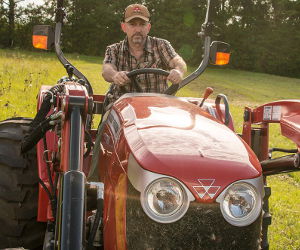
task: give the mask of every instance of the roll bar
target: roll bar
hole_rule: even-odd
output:
[[[209,62],[210,52],[211,37],[213,25],[213,9],[215,8],[217,0],[207,0],[207,9],[205,21],[201,27],[201,32],[197,33],[199,34],[197,35],[204,39],[204,54],[203,59],[200,64],[198,68],[192,73],[182,80],[182,82],[178,84],[172,84],[165,92],[165,94],[173,95],[180,89],[202,74],[206,68]]]
[[[63,21],[65,14],[63,8],[63,0],[57,0],[56,18],[55,33],[55,42],[54,42],[56,54],[59,60],[63,65],[66,69],[69,76],[73,74],[80,79],[84,80],[87,86],[88,91],[90,95],[93,95],[93,90],[91,85],[87,78],[74,66],[66,59],[62,51],[60,46],[61,42],[61,33],[63,22]]]

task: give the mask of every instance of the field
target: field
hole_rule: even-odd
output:
[[[66,75],[65,71],[53,53],[41,52],[28,52],[16,50],[0,50],[0,120],[15,116],[34,117],[36,110],[36,98],[40,85],[54,85],[60,77]],[[210,68],[202,76],[180,91],[177,95],[201,97],[206,86],[213,87],[215,91],[210,98],[215,98],[216,94],[223,93],[228,96],[231,112],[234,118],[236,132],[240,133],[242,128],[243,106],[249,106],[253,107],[267,102],[282,99],[298,99],[300,91],[300,79],[296,79],[236,70]],[[300,214],[300,173],[268,177],[268,183],[272,188],[271,205],[270,209],[273,216],[272,224],[270,228],[270,249],[300,249],[300,224],[299,220]],[[93,86],[95,93],[105,93],[109,85],[101,77],[102,58],[75,55],[67,55],[68,59],[82,72],[86,75]],[[271,138],[270,147],[296,148],[294,144],[289,142],[282,137],[278,126],[271,126]]]

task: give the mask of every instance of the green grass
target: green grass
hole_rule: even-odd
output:
[[[0,50],[0,120],[15,116],[34,117],[36,110],[36,97],[41,85],[54,85],[59,78],[67,74],[53,53],[41,52],[30,52],[14,50]],[[236,131],[240,133],[242,129],[243,106],[254,107],[270,101],[282,99],[299,99],[300,87],[300,79],[296,79],[271,75],[226,69],[209,68],[203,75],[181,90],[177,95],[201,97],[206,86],[214,87],[213,99],[219,93],[225,93],[228,97]],[[270,207],[273,219],[269,234],[270,238],[271,249],[300,249],[300,226],[299,222],[300,208],[300,173],[296,173],[288,175],[275,176],[268,178],[268,183],[272,188],[271,203]],[[101,76],[102,58],[77,55],[67,55],[67,57],[80,71],[84,73],[91,83],[94,89],[94,93],[102,94],[106,92],[108,85]],[[270,130],[270,147],[296,148],[294,144],[281,136],[278,125],[271,125]]]
[[[299,203],[300,199],[300,184],[292,178],[290,178],[286,175],[281,175],[277,176],[273,176],[268,178],[268,182],[272,189],[272,194],[270,200],[270,208],[272,215],[272,224],[270,228],[270,241],[271,249],[300,249],[300,223],[299,219],[300,215],[300,207]]]
[[[36,107],[36,97],[41,85],[55,85],[59,78],[67,74],[61,64],[53,53],[41,52],[27,52],[15,50],[0,50],[0,105],[1,109],[0,118],[1,120],[13,116],[23,116],[32,117],[35,115]],[[98,93],[104,93],[108,86],[101,77],[101,58],[93,58],[77,55],[71,55],[69,58],[79,69],[83,71],[88,78],[93,84],[94,91]]]
[[[183,95],[192,93],[196,93],[197,95],[201,95],[206,86],[214,87],[215,94],[222,93],[227,95],[231,103],[235,105],[240,104],[260,104],[266,102],[282,99],[295,99],[299,98],[298,93],[300,89],[300,79],[291,78],[259,73],[255,73],[251,72],[234,70],[225,68],[208,68],[203,74],[203,75],[188,85],[187,90],[183,89],[182,92]]]

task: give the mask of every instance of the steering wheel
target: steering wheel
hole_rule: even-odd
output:
[[[132,84],[134,84],[134,86],[138,91],[139,92],[143,92],[141,86],[134,80],[137,75],[150,73],[160,75],[168,76],[170,73],[171,72],[158,68],[144,68],[142,69],[136,69],[131,71],[127,73],[127,77],[133,79]],[[174,84],[172,84],[169,88],[165,90],[163,94],[169,94],[168,91]],[[177,85],[176,83],[175,85]]]

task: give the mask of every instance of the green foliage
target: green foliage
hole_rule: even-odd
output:
[[[19,116],[30,117],[34,117],[36,110],[36,98],[41,85],[48,85],[53,86],[62,76],[67,75],[63,67],[53,53],[43,52],[28,52],[16,50],[0,50],[0,106],[1,110],[0,115],[0,120],[6,119],[6,118]],[[94,91],[98,93],[105,93],[108,86],[100,76],[101,72],[101,64],[102,60],[100,58],[77,55],[74,54],[68,57],[79,69],[83,71],[93,85]]]
[[[269,73],[286,76],[300,77],[299,63],[300,65],[300,54],[300,2],[288,0],[268,0],[264,1],[250,0],[220,0],[216,10],[215,23],[219,28],[214,30],[214,39],[228,42],[232,49],[232,68],[250,71]],[[107,45],[122,40],[124,35],[120,28],[123,12],[126,6],[137,1],[131,0],[116,1],[102,0],[65,0],[66,17],[63,32],[63,45],[66,52],[78,53],[89,55],[103,55]],[[169,40],[188,63],[196,65],[202,54],[202,40],[195,35],[201,30],[201,24],[203,23],[206,9],[206,1],[200,0],[145,0],[139,1],[147,5],[152,15],[151,19],[152,25],[151,35]],[[31,5],[22,8],[17,5],[15,9],[16,16],[15,20],[14,47],[31,49],[31,36],[33,24],[49,24],[54,22],[55,10],[54,0],[45,0],[45,4],[41,6]],[[11,46],[8,42],[10,36],[7,1],[0,0],[0,47]]]
[[[228,10],[230,14],[227,20],[221,19],[223,21],[220,25],[224,31],[226,41],[230,43],[233,49],[232,58],[232,66],[236,68],[260,72],[271,73],[280,75],[300,77],[300,73],[298,65],[300,60],[298,56],[300,39],[299,34],[300,16],[299,1],[287,1],[283,0],[265,1],[254,1],[249,0],[245,1],[228,1]]]
[[[229,100],[233,104],[251,105],[259,103],[265,103],[271,101],[283,99],[299,99],[298,91],[300,91],[300,79],[284,77],[260,73],[256,73],[244,71],[239,71],[226,68],[221,68],[211,67],[206,70],[202,76],[191,83],[188,88],[195,92],[199,95],[203,92],[205,87],[209,86],[214,88],[216,94],[223,93],[229,96]],[[277,91],[273,91],[275,87]],[[185,89],[181,90],[185,92]],[[201,92],[198,92],[200,88]]]

